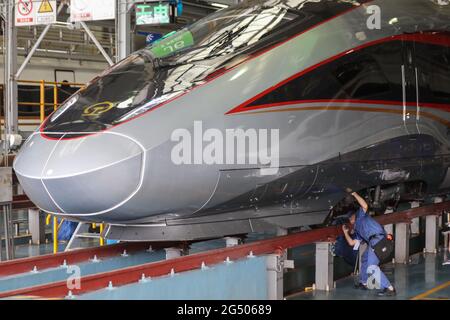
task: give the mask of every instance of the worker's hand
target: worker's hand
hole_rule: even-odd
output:
[[[349,232],[349,228],[347,227],[348,226],[344,224],[342,227],[342,229],[344,233],[348,233]]]
[[[352,194],[353,192],[353,190],[352,189],[347,187],[345,190],[346,193]]]

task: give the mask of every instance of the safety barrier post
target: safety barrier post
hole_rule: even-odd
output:
[[[56,111],[58,107],[58,88],[56,83],[54,86],[54,93],[53,91],[54,97],[54,111]]]
[[[43,123],[45,119],[45,82],[46,81],[42,80],[40,82],[40,122]]]
[[[43,216],[41,214],[39,209],[35,209],[31,208],[29,210],[28,208],[29,230],[30,231],[32,238],[32,243],[35,244],[39,245],[40,244],[45,243],[45,220]]]
[[[102,236],[102,234],[104,230],[104,224],[102,224],[104,223],[100,224],[100,246],[104,246],[105,244],[105,240]]]
[[[395,262],[401,264],[407,264],[409,261],[409,254],[410,232],[410,224],[402,222],[396,224],[395,232],[396,236],[395,241]]]
[[[318,290],[331,291],[334,287],[334,258],[331,252],[332,242],[317,242],[316,245],[316,255],[315,264],[316,268],[315,275],[315,289]]]
[[[438,231],[438,216],[430,215],[431,216],[426,216],[426,220],[425,241],[425,247],[424,252],[427,253],[437,253],[438,237],[439,236]]]
[[[54,216],[53,219],[53,252],[54,254],[58,253],[58,221],[56,216]]]

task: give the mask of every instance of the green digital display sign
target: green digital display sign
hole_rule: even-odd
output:
[[[170,34],[165,37],[154,44],[151,48],[152,53],[158,58],[163,58],[176,52],[192,46],[194,45],[194,39],[192,33],[188,31],[182,31],[175,34]]]
[[[169,3],[154,3],[136,4],[136,25],[150,25],[169,24],[171,21],[171,7]]]

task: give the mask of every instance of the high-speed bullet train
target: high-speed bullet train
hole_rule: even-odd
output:
[[[130,241],[151,240],[192,240],[292,227],[320,225],[341,212],[347,188],[362,192],[377,211],[403,201],[447,194],[450,186],[450,6],[431,0],[276,0],[258,1],[250,0],[211,15],[128,57],[103,73],[74,95],[25,142],[14,163],[15,171],[26,193],[41,209],[75,221],[103,222],[108,224],[106,238]]]

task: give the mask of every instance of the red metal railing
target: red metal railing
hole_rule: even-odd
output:
[[[130,253],[144,250],[149,248],[149,243],[122,243],[103,247],[99,247],[76,250],[72,251],[21,259],[12,260],[0,263],[0,276],[8,276],[28,272],[34,269],[35,266],[39,270],[57,267],[62,265],[64,261],[68,264],[74,264],[88,261],[95,256],[100,259],[114,256],[123,253],[125,250]],[[154,248],[162,248],[173,245],[173,243],[159,243],[152,246]]]
[[[112,282],[114,286],[121,286],[137,282],[142,276],[149,277],[155,277],[167,275],[173,270],[178,273],[197,269],[203,264],[210,265],[221,263],[228,258],[232,260],[242,259],[252,252],[254,255],[279,254],[284,250],[316,242],[334,240],[341,232],[340,227],[328,227],[255,242],[235,247],[219,249],[182,257],[176,259],[147,264],[99,274],[87,276],[81,279],[81,289],[72,290],[73,295],[77,295],[105,288]],[[423,216],[439,215],[450,208],[450,201],[382,216],[375,218],[382,224],[409,223],[411,219]],[[15,296],[34,296],[46,298],[61,298],[67,295],[68,291],[65,281],[1,293],[0,298]]]

